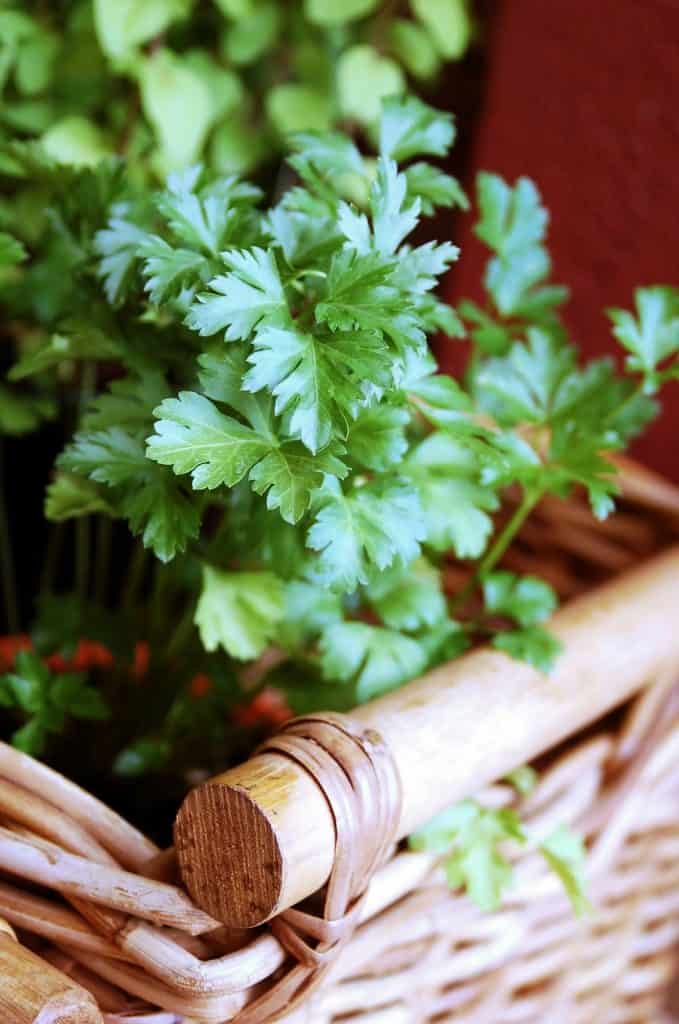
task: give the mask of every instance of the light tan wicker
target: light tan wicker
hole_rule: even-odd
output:
[[[538,837],[565,823],[580,831],[587,839],[590,914],[576,918],[559,884],[534,851],[517,854],[516,883],[497,914],[483,914],[463,895],[449,891],[433,856],[399,849],[373,876],[363,897],[363,878],[398,827],[398,816],[411,799],[404,779],[404,802],[365,793],[366,829],[354,829],[335,867],[325,916],[341,920],[329,923],[289,913],[254,932],[225,927],[193,902],[177,880],[175,857],[165,854],[100,803],[42,765],[8,747],[0,746],[0,870],[0,914],[49,964],[95,997],[107,1024],[177,1024],[284,1019],[288,1024],[415,1024],[445,1020],[468,1024],[659,1024],[679,938],[679,644],[679,551],[670,547],[679,532],[679,495],[666,485],[627,466],[624,508],[610,523],[594,524],[579,503],[543,502],[504,564],[549,576],[567,601],[589,590],[583,609],[595,609],[587,649],[572,663],[597,665],[570,681],[586,707],[588,687],[600,694],[608,649],[595,630],[621,594],[634,605],[624,624],[645,615],[644,629],[617,634],[619,676],[608,679],[608,693],[581,720],[600,719],[554,748],[557,732],[537,714],[522,752],[510,744],[503,762],[460,744],[453,757],[472,768],[456,778],[455,795],[473,794],[491,806],[514,805],[514,789],[491,778],[541,752],[539,787],[519,805],[521,814]],[[376,760],[381,787],[393,785],[392,768],[403,764],[396,748]],[[649,568],[599,590],[604,580],[649,559]],[[25,1024],[28,1018],[12,1010],[10,991],[2,1024]],[[430,750],[444,774],[452,752]],[[500,660],[510,692],[516,662]],[[302,893],[321,869],[315,868],[296,886]],[[326,744],[335,744],[333,726],[323,725]],[[550,694],[550,677],[537,678],[543,694]],[[290,1011],[285,1002],[300,992],[305,997]],[[455,678],[474,662],[457,661]],[[383,817],[383,828],[370,828],[375,813]],[[0,975],[0,1006],[8,982]],[[74,1015],[53,1018],[64,1023],[82,1019]],[[478,744],[483,722],[469,736]],[[374,833],[366,848],[361,831]],[[457,587],[460,567],[450,566]],[[422,797],[423,814],[433,801]]]

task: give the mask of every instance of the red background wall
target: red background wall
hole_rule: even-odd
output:
[[[522,173],[534,177],[552,214],[550,237],[555,279],[568,285],[573,292],[566,319],[583,349],[592,356],[615,350],[602,309],[612,305],[630,305],[636,284],[679,283],[679,1],[667,0],[506,0],[492,7],[487,39],[485,101],[476,125],[470,160],[472,168],[495,170],[513,180]],[[679,385],[667,391],[664,416],[636,446],[635,455],[679,481]],[[463,256],[450,280],[451,298],[478,296],[481,270],[487,255],[470,233],[468,217],[457,240],[463,246]],[[455,361],[452,350],[441,350],[442,368],[452,368]],[[456,96],[445,97],[450,109],[456,110]]]

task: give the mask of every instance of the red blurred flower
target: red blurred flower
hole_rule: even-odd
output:
[[[132,675],[137,680],[143,679],[147,674],[150,662],[150,647],[147,641],[140,641],[135,644],[132,668]]]
[[[248,704],[235,706],[232,710],[232,717],[235,723],[244,727],[259,725],[278,726],[294,716],[282,692],[272,687],[266,687]]]
[[[32,645],[30,637],[25,634],[17,634],[15,635],[0,636],[0,672],[8,672],[13,668],[16,656],[21,650],[30,650]]]
[[[199,699],[203,697],[211,690],[213,685],[210,677],[203,673],[197,673],[192,679],[189,684],[189,691],[192,697]]]
[[[114,658],[112,654],[103,644],[83,638],[79,640],[74,654],[70,657],[66,658],[59,653],[51,655],[44,660],[47,665],[55,673],[66,672],[83,672],[93,668],[106,669],[112,668],[114,664]]]

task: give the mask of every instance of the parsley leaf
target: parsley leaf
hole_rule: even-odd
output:
[[[409,566],[396,565],[375,577],[366,588],[366,598],[388,628],[413,632],[425,627],[432,627],[445,620],[447,611],[439,573],[429,562],[421,557]]]
[[[283,518],[290,523],[298,522],[309,504],[312,491],[320,484],[323,474],[345,475],[346,468],[332,447],[314,457],[294,441],[279,442],[273,434],[260,432],[223,413],[205,396],[195,392],[181,392],[178,399],[165,399],[156,410],[155,433],[148,438],[146,451],[149,458],[163,465],[171,466],[176,474],[191,473],[193,489],[198,490],[211,490],[224,485],[231,487],[248,476],[254,490],[261,494],[268,492],[269,508],[279,508]]]
[[[380,128],[380,153],[385,157],[397,161],[404,161],[416,155],[429,155],[442,156],[447,153],[454,139],[454,128],[452,115],[433,109],[414,96],[390,96],[383,101]]]
[[[368,700],[385,692],[414,677],[426,667],[426,657],[424,651],[416,641],[397,632],[357,622],[339,622],[331,625],[323,631],[320,639],[321,663],[324,677],[330,681],[353,682],[356,688],[356,698],[361,701]]]
[[[330,478],[318,494],[316,515],[307,537],[307,546],[319,554],[312,572],[320,581],[350,591],[359,583],[366,583],[373,569],[382,571],[398,561],[408,563],[419,554],[424,532],[422,508],[416,492],[399,480],[376,480],[347,494],[343,493],[338,482]]]
[[[482,582],[486,610],[506,615],[523,627],[529,627],[545,621],[554,611],[558,602],[557,595],[549,584],[535,577],[529,576],[520,577],[508,571],[495,571],[485,576]]]
[[[635,296],[637,318],[627,310],[611,309],[608,314],[613,323],[613,334],[628,352],[627,365],[631,371],[642,373],[645,394],[654,394],[664,380],[679,376],[679,360],[674,362],[668,369],[661,370],[660,366],[667,358],[679,355],[679,290],[675,288],[656,286],[637,289]]]
[[[582,838],[561,825],[547,840],[540,844],[539,849],[546,861],[562,882],[576,913],[580,917],[592,908],[586,894],[585,862],[586,852]]]
[[[255,658],[263,651],[276,632],[277,626],[284,614],[284,591],[281,581],[271,572],[226,572],[207,565],[203,567],[202,587],[194,618],[206,650],[215,651],[220,646],[234,657],[243,660]]]
[[[448,882],[451,887],[464,886],[470,897],[484,911],[490,912],[498,909],[504,892],[511,882],[513,874],[510,862],[503,850],[503,844],[510,841],[524,845],[527,838],[517,815],[513,810],[485,808],[473,801],[466,800],[439,815],[426,826],[411,836],[409,841],[412,848],[446,855],[444,866]]]
[[[273,252],[256,247],[249,250],[227,252],[222,254],[222,259],[231,272],[225,275],[218,275],[209,282],[210,291],[200,293],[187,314],[187,325],[203,336],[212,335],[224,330],[225,340],[230,341],[248,338],[256,326],[261,322],[279,318],[288,312],[286,299]]]
[[[527,662],[540,671],[548,673],[553,666],[556,658],[561,651],[562,647],[559,641],[544,629],[537,625],[533,625],[520,629],[497,633],[492,640],[492,646],[518,660]]]

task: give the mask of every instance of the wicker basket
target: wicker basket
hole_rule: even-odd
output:
[[[307,786],[323,786],[320,799],[332,802],[338,852],[321,914],[313,902],[252,931],[219,926],[214,916],[196,905],[179,882],[174,851],[161,852],[103,805],[42,765],[7,747],[0,747],[0,868],[12,877],[0,882],[0,913],[19,935],[0,934],[0,1010],[6,1023],[100,1021],[93,997],[107,1024],[159,1024],[286,1021],[290,1024],[415,1024],[439,1021],[482,1024],[553,1022],[572,1024],[659,1024],[679,936],[679,674],[679,551],[670,547],[679,532],[679,494],[656,478],[625,464],[623,510],[605,524],[593,524],[581,503],[542,502],[504,564],[548,577],[568,603],[553,627],[567,637],[565,662],[579,667],[570,682],[578,698],[562,719],[543,702],[564,689],[564,680],[545,678],[495,653],[491,656],[518,714],[526,715],[518,693],[535,702],[535,716],[496,750],[497,716],[484,728],[482,702],[465,707],[465,684],[448,689],[441,715],[465,717],[456,735],[469,738],[453,751],[418,746],[408,772],[431,776],[432,763],[439,765],[447,798],[473,794],[491,806],[515,805],[513,788],[496,780],[508,769],[540,754],[541,784],[520,806],[520,812],[538,836],[568,823],[586,836],[591,913],[577,919],[558,883],[535,852],[517,856],[515,885],[496,914],[483,914],[463,895],[449,891],[434,857],[390,845],[401,832],[393,759],[372,732],[373,751],[366,753],[373,779],[354,805],[344,805],[347,773],[358,789],[340,747],[358,749],[350,723],[329,719],[291,729],[269,746],[269,756],[290,758]],[[444,683],[477,674],[479,654],[472,654],[356,714],[365,727],[384,720],[387,749],[393,737],[394,700],[415,707]],[[304,896],[327,869],[317,863],[286,886]],[[614,606],[630,609],[613,638],[597,633]],[[187,847],[180,858],[191,892],[199,892]],[[322,829],[310,807],[307,828],[312,846]],[[425,816],[443,797],[425,792],[420,810]],[[259,855],[259,836],[238,836],[237,840]],[[576,651],[567,645],[576,619],[581,643]],[[326,751],[309,764],[309,743]],[[348,808],[358,815],[358,825],[342,818]],[[339,761],[344,784],[331,777]],[[396,758],[408,800],[404,764]]]

